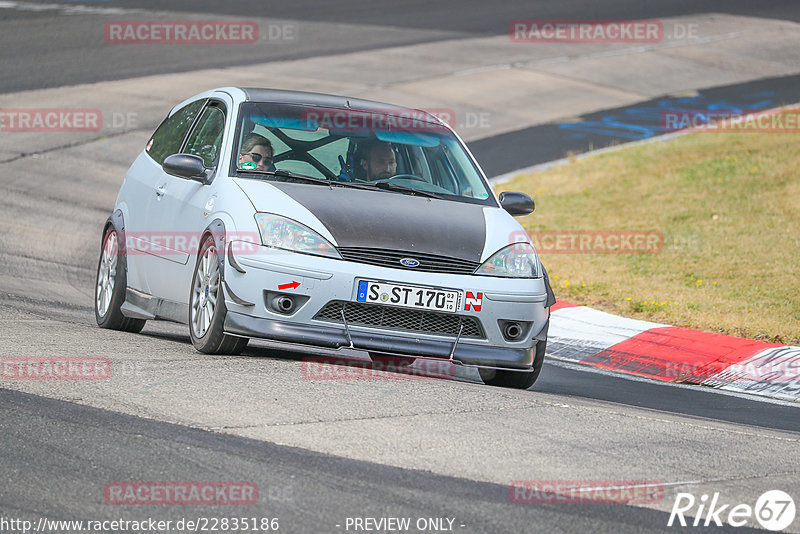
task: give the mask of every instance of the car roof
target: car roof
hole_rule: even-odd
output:
[[[442,124],[435,116],[423,110],[410,108],[368,100],[320,93],[262,88],[239,88],[245,93],[247,101],[258,102],[270,102],[316,106],[328,108],[378,112],[384,114],[415,114],[424,113],[432,123]]]

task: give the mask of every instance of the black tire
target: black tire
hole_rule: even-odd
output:
[[[537,342],[533,364],[533,368],[531,372],[523,372],[487,369],[479,369],[479,373],[482,380],[486,385],[501,387],[520,389],[528,389],[536,382],[542,369],[545,356],[547,340],[545,339]],[[549,322],[545,327],[545,334],[549,326]]]
[[[127,287],[126,272],[126,261],[124,253],[120,251],[119,242],[119,237],[113,226],[109,225],[104,232],[100,257],[98,264],[94,295],[94,306],[96,321],[101,328],[137,333],[141,331],[147,320],[125,317],[120,308],[124,302]]]
[[[225,305],[221,273],[219,274],[215,289],[210,279],[205,281],[205,300],[195,291],[205,255],[209,254],[211,258],[206,265],[210,265],[213,260],[218,267],[216,247],[212,236],[205,236],[197,260],[192,279],[189,302],[189,319],[188,323],[190,336],[193,346],[200,352],[208,354],[235,355],[241,353],[248,344],[249,338],[230,335],[224,333],[224,323],[227,310]],[[210,320],[204,329],[194,321],[197,313],[202,313],[201,306],[208,299],[210,294],[216,300]]]

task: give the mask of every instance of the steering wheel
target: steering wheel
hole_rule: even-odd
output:
[[[409,174],[397,174],[387,179],[390,180],[401,179],[405,179],[419,181],[426,183],[428,183],[426,180],[418,176]]]

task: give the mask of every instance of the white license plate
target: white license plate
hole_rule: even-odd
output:
[[[458,311],[460,291],[434,289],[362,280],[358,281],[357,301],[369,303],[375,303],[387,305],[447,312],[454,312]]]

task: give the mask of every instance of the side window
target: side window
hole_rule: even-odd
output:
[[[177,153],[188,130],[197,114],[204,104],[204,100],[200,100],[189,104],[177,111],[171,116],[164,120],[152,136],[147,146],[146,151],[157,163],[162,164],[165,158],[170,155]]]
[[[202,158],[206,167],[215,167],[218,163],[224,130],[225,122],[225,113],[221,108],[214,105],[211,105],[204,110],[188,138],[184,153],[196,155]]]

